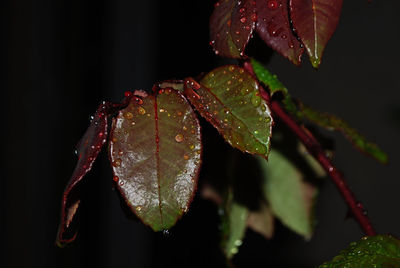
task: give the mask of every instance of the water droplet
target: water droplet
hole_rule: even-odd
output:
[[[124,181],[120,180],[119,183],[120,186],[123,186],[124,185]]]
[[[245,23],[247,21],[246,17],[243,17],[239,20],[243,23]]]
[[[186,160],[190,159],[189,158],[189,157],[186,153],[184,156],[185,161]]]
[[[240,239],[237,240],[234,242],[235,246],[241,246],[242,244],[242,240],[238,240]]]
[[[171,235],[169,230],[168,229],[164,229],[163,231],[163,235],[166,237],[169,237]]]
[[[161,113],[166,111],[165,110],[161,108],[162,109],[159,109],[160,114]]]
[[[251,16],[251,19],[253,22],[257,22],[257,14],[255,13],[254,12]]]
[[[178,116],[182,116],[183,115],[182,111],[178,111],[177,114]]]
[[[78,156],[78,150],[76,149],[73,151],[74,155]]]
[[[124,96],[128,98],[132,96],[132,92],[128,91],[125,91],[124,95],[126,95]]]
[[[121,164],[121,159],[118,158],[112,162],[112,166],[117,167],[119,167]]]
[[[264,121],[267,123],[271,122],[271,118],[270,117],[266,117]]]
[[[238,248],[234,247],[236,248],[232,248],[231,251],[231,253],[234,254],[238,253]]]
[[[256,129],[253,133],[256,135],[259,133]]]
[[[94,120],[94,116],[93,115],[89,117],[89,121],[92,122]]]
[[[192,146],[191,144],[189,148],[192,150],[196,147],[192,144]]]
[[[112,142],[117,142],[119,140],[115,137],[113,137],[112,140]]]
[[[228,20],[227,22],[227,26],[230,27],[231,25],[231,20]]]
[[[101,131],[98,135],[100,138],[104,136],[104,133],[102,132]]]
[[[212,45],[215,43],[215,40],[212,40],[212,42],[211,40],[209,44]]]
[[[118,182],[119,181],[119,177],[117,176],[113,176],[113,181]]]
[[[267,6],[270,10],[274,10],[278,8],[278,2],[275,0],[271,0],[267,2]]]
[[[215,50],[215,54],[218,55],[219,53],[219,51],[217,50]]]
[[[251,98],[251,102],[254,107],[258,107],[261,103],[261,98],[259,96],[255,95],[254,94]]]
[[[121,150],[119,150],[118,155],[121,156],[125,153]]]
[[[125,118],[129,120],[133,118],[133,114],[130,112],[126,112],[124,115]]]
[[[287,37],[287,35],[286,34],[282,34],[281,37],[282,39],[286,39]]]
[[[252,91],[248,88],[242,88],[241,90],[241,94],[244,95],[246,95],[250,93]]]
[[[166,91],[164,89],[160,89],[158,92],[160,94],[162,94]]]
[[[139,212],[143,209],[142,208],[141,206],[136,206],[136,208],[135,208],[137,212]]]
[[[175,141],[179,143],[183,141],[184,140],[184,136],[181,134],[177,134],[175,137]]]
[[[245,8],[240,8],[239,11],[241,13],[245,12]]]
[[[143,107],[139,107],[138,109],[138,113],[142,115],[143,115],[147,112],[146,111]]]

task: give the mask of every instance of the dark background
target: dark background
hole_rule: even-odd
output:
[[[76,162],[73,152],[74,146],[88,125],[88,119],[102,100],[119,101],[125,91],[140,88],[149,89],[155,81],[196,75],[210,70],[223,62],[213,54],[208,44],[208,22],[213,6],[212,1],[111,1],[15,0],[2,2],[2,60],[6,68],[1,81],[3,90],[3,163],[5,170],[2,187],[2,240],[5,245],[5,267],[117,267],[222,267],[223,258],[218,249],[218,222],[217,209],[213,204],[196,197],[190,211],[166,237],[153,232],[139,222],[129,220],[121,209],[117,193],[113,190],[112,177],[104,151],[87,178],[79,219],[79,232],[76,241],[69,247],[60,250],[54,245],[62,193]],[[277,74],[294,95],[317,109],[337,114],[381,146],[390,155],[390,163],[385,167],[354,150],[344,138],[336,134],[328,134],[337,140],[335,163],[344,173],[357,197],[363,201],[378,232],[400,236],[400,217],[398,212],[400,183],[398,174],[400,121],[399,38],[400,30],[398,20],[399,1],[358,1],[344,1],[342,16],[337,30],[326,50],[321,68],[315,72],[305,57],[302,68],[293,66],[279,55],[274,54],[268,64],[268,68]],[[318,222],[314,237],[307,242],[278,224],[276,238],[269,242],[249,231],[240,252],[235,259],[236,267],[312,267],[329,259],[350,242],[363,236],[353,219],[346,219],[347,208],[330,180],[323,184],[316,211]],[[271,52],[267,46],[262,46],[267,55]]]

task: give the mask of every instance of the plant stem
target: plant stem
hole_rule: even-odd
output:
[[[321,165],[326,171],[340,192],[353,215],[366,235],[371,236],[376,235],[376,232],[366,214],[366,211],[361,203],[357,201],[354,195],[348,186],[342,173],[335,168],[331,161],[326,155],[320,143],[308,132],[301,126],[285,111],[277,100],[270,100],[269,95],[261,85],[260,88],[260,94],[262,98],[269,102],[273,114],[281,120],[300,140],[304,144],[308,151]],[[244,62],[244,68],[254,75],[253,68],[249,62]]]

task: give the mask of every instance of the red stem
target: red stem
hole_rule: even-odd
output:
[[[361,203],[357,201],[354,195],[349,188],[342,173],[335,168],[331,161],[326,155],[321,145],[311,134],[306,132],[290,115],[286,113],[279,102],[275,100],[271,101],[268,93],[260,85],[260,95],[268,102],[270,102],[271,109],[275,116],[279,118],[300,140],[305,146],[310,154],[321,164],[337,187],[344,199],[353,215],[366,235],[371,236],[377,235],[373,227],[365,212],[366,211]],[[245,62],[244,65],[245,69],[254,75],[253,68],[249,62]]]

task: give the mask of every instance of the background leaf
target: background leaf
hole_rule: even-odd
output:
[[[316,69],[320,65],[322,54],[327,43],[333,34],[338,24],[342,6],[342,0],[290,0],[290,16],[293,22],[293,25],[297,33],[305,47],[306,51],[310,58],[312,64]]]
[[[256,31],[266,44],[296,65],[300,65],[303,49],[301,44],[293,34],[292,31],[288,16],[288,8],[287,1],[283,0],[255,0],[257,11],[257,22]]]
[[[389,235],[376,235],[378,236],[363,237],[360,241],[351,243],[349,247],[341,251],[339,255],[335,257],[330,261],[323,264],[318,268],[337,268],[341,267],[352,268],[393,268],[400,267],[400,241],[397,239]]]
[[[210,33],[211,41],[210,43],[213,47],[216,54],[226,57],[239,58],[243,55],[244,51],[254,29],[257,18],[255,11],[255,6],[251,0],[244,0],[240,1],[232,0],[220,0],[215,5],[215,9],[210,19]]]
[[[249,211],[249,213],[247,221],[247,227],[258,233],[262,235],[267,239],[271,239],[273,237],[274,231],[274,217],[270,208],[267,204],[263,203],[262,203],[258,211]]]
[[[317,190],[314,186],[304,181],[301,173],[292,163],[276,150],[272,150],[268,162],[263,159],[259,158],[259,161],[265,176],[264,192],[273,213],[282,223],[297,233],[303,236],[307,239],[311,237],[314,225],[314,219],[313,210],[314,202]]]
[[[178,91],[167,89],[158,94],[131,101],[128,107],[120,111],[118,115],[113,121],[113,125],[110,146],[110,158],[112,162],[114,177],[118,188],[132,210],[142,221],[156,231],[164,230],[172,227],[180,216],[187,211],[196,187],[200,163],[201,149],[200,125],[192,109],[185,98]]]
[[[201,81],[201,85],[196,82],[192,79],[187,79],[185,94],[196,109],[206,119],[216,128],[228,143],[234,147],[246,152],[260,155],[266,158],[269,151],[272,122],[271,112],[265,101],[259,95],[258,83],[247,72],[235,65],[228,65],[216,69],[206,75]]]

